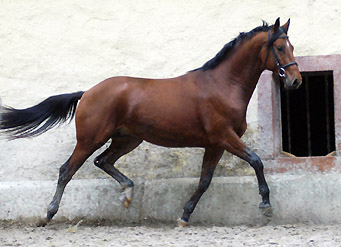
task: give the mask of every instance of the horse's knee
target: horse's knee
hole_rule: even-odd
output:
[[[260,158],[259,157],[259,156],[254,153],[252,153],[252,154],[249,161],[250,165],[256,170],[263,170],[264,168],[263,164]]]

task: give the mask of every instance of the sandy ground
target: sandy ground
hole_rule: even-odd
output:
[[[169,226],[157,226],[159,227],[147,226],[122,227],[116,226],[83,226],[81,222],[79,225],[59,224],[53,224],[43,228],[39,228],[31,226],[9,225],[1,226],[0,233],[0,246],[37,246],[41,247],[58,246],[136,246],[140,247],[145,246],[191,246],[195,247],[202,246],[281,246],[330,246],[334,247],[341,246],[341,226],[333,225],[314,226],[296,225],[271,226],[253,227],[244,226],[232,227],[216,227],[212,226],[208,227],[192,226],[181,228]]]

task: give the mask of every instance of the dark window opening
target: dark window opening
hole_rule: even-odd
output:
[[[283,151],[287,152],[299,157],[312,156],[324,156],[335,151],[335,136],[334,113],[334,83],[332,70],[323,72],[309,72],[301,73],[303,79],[303,83],[299,89],[288,91],[284,89],[283,82],[280,87],[281,100],[282,146]]]

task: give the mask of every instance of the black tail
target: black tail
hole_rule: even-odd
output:
[[[58,124],[62,123],[74,117],[76,108],[78,101],[82,96],[85,93],[81,91],[75,93],[52,96],[35,106],[25,109],[16,109],[8,107],[0,106],[0,131],[8,134],[10,139],[22,138],[40,135]]]

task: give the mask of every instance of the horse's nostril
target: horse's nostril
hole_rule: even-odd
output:
[[[298,79],[295,79],[292,84],[295,88],[296,87],[300,84],[299,83]]]

